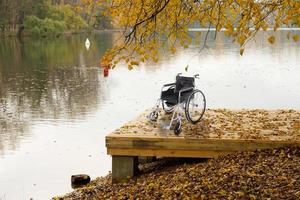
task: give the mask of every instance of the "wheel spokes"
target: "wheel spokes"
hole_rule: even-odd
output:
[[[188,109],[188,111],[189,117],[192,122],[197,122],[202,116],[205,109],[205,98],[203,94],[199,91],[195,91],[190,98]]]

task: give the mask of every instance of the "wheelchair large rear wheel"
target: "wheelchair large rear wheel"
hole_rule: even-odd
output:
[[[202,91],[198,90],[194,90],[189,96],[186,103],[185,112],[187,120],[194,124],[200,121],[203,116],[204,113],[206,108],[206,100],[204,95]]]

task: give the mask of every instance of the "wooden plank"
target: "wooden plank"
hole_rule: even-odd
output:
[[[249,150],[270,148],[274,148],[278,147],[295,145],[300,146],[300,141],[276,141],[250,140],[243,140],[221,139],[198,139],[166,138],[152,138],[148,137],[144,138],[140,137],[119,137],[115,138],[111,137],[106,137],[106,145],[109,149],[116,148],[131,149],[129,148],[138,149],[163,149],[170,150],[174,149],[179,150],[192,150],[226,151],[234,151]]]
[[[225,146],[229,144],[232,145],[238,145],[247,143],[252,144],[258,145],[263,144],[263,145],[284,144],[296,144],[294,145],[300,144],[300,141],[289,141],[267,140],[245,140],[213,139],[183,139],[185,140],[178,139],[162,138],[158,140],[154,138],[155,139],[149,138],[126,138],[128,137],[120,138],[110,138],[106,137],[106,142],[108,146],[110,145],[114,146],[115,145],[138,145],[142,146],[147,145],[150,143],[153,143],[153,145],[157,145],[174,144],[179,145],[183,144],[187,144],[192,146],[203,145],[207,144],[208,145],[212,145],[216,144]]]
[[[296,141],[288,140],[273,140],[267,139],[269,140],[258,139],[256,140],[252,139],[246,140],[248,139],[228,139],[208,138],[188,137],[180,136],[168,136],[170,135],[162,136],[147,135],[129,134],[110,134],[106,136],[106,139],[123,140],[142,140],[161,141],[165,140],[172,141],[193,141],[197,140],[204,141],[220,141],[220,140],[224,141],[241,142],[250,141],[262,143],[271,143],[275,142],[284,143],[300,143],[300,140],[294,140]]]
[[[201,151],[181,150],[176,150],[156,149],[130,149],[116,148],[112,149],[108,148],[106,152],[110,155],[117,155],[138,156],[148,156],[169,157],[186,157],[209,158],[213,158],[217,157],[221,155],[225,155],[234,152],[218,151]]]

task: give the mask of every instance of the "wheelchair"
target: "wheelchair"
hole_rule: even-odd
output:
[[[175,135],[180,135],[182,128],[183,110],[186,118],[189,122],[195,124],[200,121],[204,114],[206,107],[206,100],[203,92],[195,88],[195,79],[200,77],[198,73],[192,77],[182,76],[180,72],[179,74],[177,74],[175,83],[166,84],[162,86],[160,98],[157,101],[157,102],[152,112],[148,115],[148,119],[155,122],[157,121],[160,107],[162,103],[162,107],[166,114],[173,114],[169,124],[166,129],[170,130],[175,121],[174,131]]]

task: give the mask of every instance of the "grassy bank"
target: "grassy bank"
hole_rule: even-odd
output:
[[[251,152],[242,152],[221,157],[203,162],[189,163],[162,161],[158,161],[147,166],[141,166],[143,173],[136,178],[131,180],[127,183],[119,184],[112,184],[110,175],[92,181],[87,187],[75,190],[75,191],[62,197],[55,197],[54,199],[66,200],[69,199],[159,199],[259,199],[300,199],[300,147],[292,147],[290,148],[284,148]]]

